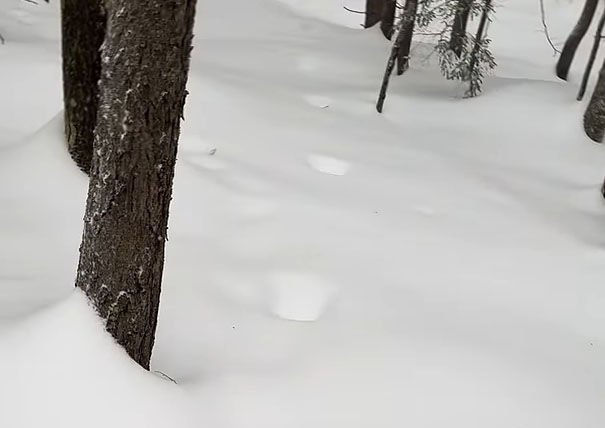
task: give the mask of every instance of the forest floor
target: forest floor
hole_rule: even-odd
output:
[[[478,99],[463,99],[464,86],[443,80],[426,44],[415,45],[411,70],[393,81],[382,116],[373,107],[390,47],[376,29],[361,30],[358,16],[344,11],[338,0],[201,0],[174,191],[160,316],[151,374],[137,367],[109,337],[81,294],[73,289],[88,181],[68,157],[62,136],[59,2],[33,4],[17,0],[0,2],[0,32],[7,42],[0,46],[0,362],[0,426],[8,428],[185,427],[222,428],[599,428],[605,427],[605,206],[598,191],[605,172],[605,148],[586,139],[581,126],[584,104],[574,100],[591,37],[582,45],[569,83],[556,80],[553,70],[556,59],[543,34],[538,0],[501,0],[489,30],[498,66]],[[554,42],[561,47],[583,4],[579,1],[546,0],[547,20]],[[346,5],[360,9],[364,2],[355,0]]]

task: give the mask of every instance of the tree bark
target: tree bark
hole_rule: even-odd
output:
[[[64,105],[64,117],[65,131],[70,155],[80,169],[88,174],[91,166],[93,143],[93,133],[96,122],[98,98],[98,82],[100,77],[101,63],[100,50],[105,34],[105,17],[101,4],[101,0],[61,0],[62,31],[62,50]]]
[[[415,25],[418,4],[418,0],[407,0],[405,4],[402,19],[401,33],[403,33],[397,56],[397,75],[402,75],[409,67],[409,58]]]
[[[590,101],[584,115],[584,130],[589,138],[598,143],[602,143],[605,133],[605,62],[604,62],[600,71],[597,83]]]
[[[471,10],[473,0],[459,0],[457,6],[450,38],[450,49],[454,52],[457,57],[460,57],[466,40],[466,31]]]
[[[185,99],[196,0],[106,0],[108,29],[102,52],[103,63],[99,87],[100,95],[89,189],[76,285],[86,293],[106,323],[106,329],[137,363],[148,370],[155,336],[164,260],[164,250],[181,118]]]
[[[579,19],[567,39],[556,66],[556,75],[563,80],[567,80],[570,67],[578,47],[589,28],[595,13],[599,0],[586,0]]]
[[[589,58],[583,76],[577,98],[578,102],[582,100],[585,93],[589,78],[599,49],[602,36],[603,29],[605,25],[605,8],[598,23],[593,44]]]
[[[477,65],[477,59],[481,45],[485,35],[492,0],[485,0],[479,24],[476,34],[473,49],[470,58],[469,70],[468,74],[470,86],[466,96],[475,97],[480,90],[472,76]]]
[[[364,27],[369,28],[381,21],[383,11],[385,4],[385,0],[366,0],[366,7]]]
[[[397,1],[395,0],[385,0],[381,18],[381,25],[380,27],[383,34],[388,40],[391,40],[394,30],[394,22],[396,13]]]
[[[388,60],[382,82],[378,100],[376,106],[377,111],[382,114],[384,102],[386,98],[390,77],[394,68],[401,41],[401,38],[398,36],[402,33],[398,33],[398,35],[392,47],[390,56]]]

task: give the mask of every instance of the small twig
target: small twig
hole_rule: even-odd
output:
[[[360,11],[348,8],[349,7],[343,6],[344,9],[350,12],[360,14],[364,14],[365,16],[366,12],[364,11]]]
[[[548,26],[546,22],[546,16],[545,11],[544,0],[540,0],[539,3],[540,3],[541,19],[544,30],[544,33],[548,42],[552,48],[554,52],[552,55],[557,56],[555,55],[562,52],[556,47],[551,38],[549,32]]]
[[[160,371],[154,371],[154,373],[157,373],[161,375],[165,378],[171,381],[176,384],[179,384],[174,379],[164,373]]]
[[[0,43],[3,45],[5,42],[5,40],[3,36],[2,35],[1,33],[0,35]]]
[[[37,5],[38,3],[36,1],[32,0],[22,0],[29,3],[35,4]]]

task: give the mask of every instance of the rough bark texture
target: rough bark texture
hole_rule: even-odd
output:
[[[381,20],[381,25],[380,27],[383,34],[388,40],[391,40],[394,30],[394,23],[396,11],[397,4],[397,0],[385,0],[382,13]]]
[[[394,68],[395,64],[401,41],[401,38],[398,36],[402,33],[398,33],[398,35],[392,47],[383,78],[379,95],[378,102],[377,100],[376,108],[379,113],[382,113],[385,100],[391,75]]]
[[[380,22],[386,0],[366,0],[366,7],[364,27],[369,28]]]
[[[472,78],[474,71],[477,66],[479,50],[484,39],[490,10],[492,2],[492,0],[485,0],[479,24],[475,37],[475,42],[470,57],[469,72],[470,86],[468,92],[467,91],[468,96],[473,97],[477,95],[480,89],[477,85],[477,82]]]
[[[601,143],[603,140],[605,133],[605,62],[604,62],[600,71],[597,83],[590,101],[584,115],[584,129],[589,138],[596,142]]]
[[[400,44],[397,56],[397,75],[402,75],[409,67],[409,58],[415,25],[418,4],[418,0],[406,0],[402,17],[401,36],[401,44]]]
[[[164,260],[164,248],[180,124],[185,98],[196,0],[106,0],[108,27],[102,54],[102,70],[100,82],[100,98],[90,182],[76,285],[86,293],[106,322],[106,328],[136,362],[148,370],[155,335]]]
[[[101,4],[101,0],[61,0],[64,109],[65,132],[68,144],[68,150],[78,167],[88,174],[90,170],[93,146],[93,133],[96,122],[98,98],[98,85],[101,67],[100,50],[105,34],[105,17]]]
[[[450,49],[454,52],[457,57],[460,57],[463,49],[466,37],[466,32],[471,10],[473,0],[459,0],[457,6],[450,37]]]
[[[568,37],[562,51],[556,66],[556,73],[558,77],[564,80],[567,80],[569,70],[577,49],[579,45],[589,28],[597,7],[599,0],[586,0],[579,19],[575,26]]]
[[[407,43],[407,37],[413,33],[417,4],[417,0],[408,0],[404,13],[401,20],[398,25],[398,29],[397,36],[391,50],[383,78],[378,100],[376,106],[377,112],[382,113],[385,100],[391,75],[395,65],[396,61],[400,61],[402,48],[403,43]],[[409,45],[407,45],[407,53],[405,59],[407,65],[407,57],[409,54]],[[407,8],[408,3],[414,3],[413,7]],[[411,35],[410,37],[410,45],[411,43]]]
[[[593,66],[600,46],[603,30],[605,23],[605,8],[598,23],[593,44],[580,86],[580,88],[577,97],[578,102],[583,99]]]

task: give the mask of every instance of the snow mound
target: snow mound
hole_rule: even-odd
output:
[[[86,175],[76,168],[68,153],[63,132],[62,113],[58,113],[35,133],[14,144],[3,146],[0,152],[0,181],[3,185],[0,194],[0,233],[3,240],[0,249],[0,261],[2,268],[0,283],[2,294],[0,301],[0,317],[12,317],[29,312],[41,306],[65,296],[74,280],[78,257],[78,248],[81,237],[88,182]]]
[[[170,382],[144,370],[131,360],[104,330],[103,325],[81,292],[75,290],[66,300],[12,326],[9,331],[0,335],[0,366],[8,368],[2,376],[0,426],[15,428],[52,427],[85,427],[89,428],[124,427],[157,428],[194,426],[189,424],[182,394],[179,387]]]

